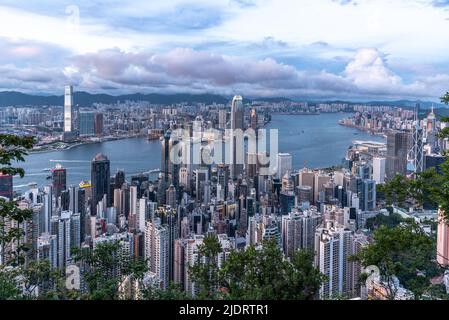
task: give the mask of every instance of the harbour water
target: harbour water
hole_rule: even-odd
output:
[[[40,187],[51,182],[45,178],[50,174],[49,169],[59,163],[67,169],[67,184],[77,184],[81,181],[90,179],[90,168],[92,158],[99,153],[105,154],[111,162],[111,174],[115,173],[119,169],[123,169],[128,176],[155,169],[161,167],[161,143],[157,140],[148,141],[144,138],[132,138],[128,139],[82,145],[66,150],[61,150],[49,152],[32,154],[26,157],[26,162],[19,165],[25,169],[26,173],[24,178],[14,178],[15,188],[21,189],[26,187],[27,183],[36,182]],[[383,137],[373,136],[353,128],[343,127],[337,121],[349,115],[344,113],[331,113],[318,115],[273,115],[272,120],[265,129],[279,129],[279,152],[287,152],[293,155],[293,168],[298,169],[303,167],[316,168],[327,167],[341,163],[347,149],[353,140],[362,140],[383,141]]]

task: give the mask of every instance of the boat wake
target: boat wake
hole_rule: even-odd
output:
[[[51,159],[48,161],[52,162],[65,163],[90,163],[90,161],[86,160],[59,160]]]

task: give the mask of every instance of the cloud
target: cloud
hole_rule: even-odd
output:
[[[73,82],[80,90],[103,91],[213,92],[227,94],[238,92],[244,95],[283,95],[295,97],[346,97],[350,98],[389,97],[437,97],[449,87],[446,76],[449,72],[449,42],[434,40],[449,38],[449,25],[446,8],[448,1],[436,0],[369,0],[365,1],[345,0],[224,0],[211,2],[207,0],[172,0],[158,1],[136,0],[120,0],[75,1],[80,10],[80,25],[69,24],[65,8],[73,2],[42,0],[38,4],[23,0],[4,0],[0,6],[0,20],[5,27],[0,29],[0,89],[5,87],[29,90],[34,84],[37,91],[46,90],[59,92],[65,82]]]
[[[434,0],[430,3],[434,6],[437,7],[445,7],[449,6],[449,1],[447,0]]]
[[[280,63],[273,59],[248,59],[183,48],[178,48],[164,53],[152,53],[148,52],[130,53],[116,49],[106,50],[95,53],[75,56],[71,68],[71,76],[76,76],[80,87],[96,91],[106,87],[129,92],[141,91],[150,92],[210,92],[222,94],[238,93],[254,96],[276,96],[283,95],[291,97],[326,98],[339,97],[346,98],[381,97],[386,99],[404,97],[437,97],[442,86],[449,85],[449,77],[444,74],[432,77],[424,77],[411,83],[406,83],[388,67],[388,62],[385,55],[376,49],[363,48],[357,51],[342,73],[338,74],[321,71],[300,70],[290,65]]]
[[[0,48],[1,52],[0,59],[0,63],[11,63],[13,60],[15,65],[19,65],[36,66],[36,64],[44,64],[48,67],[62,64],[67,56],[70,55],[70,51],[56,45],[35,41],[30,41],[15,39],[0,38]]]
[[[338,3],[342,5],[352,5],[356,6],[358,3],[357,1],[353,0],[331,0],[334,2]]]
[[[352,80],[355,85],[367,88],[387,88],[401,84],[401,78],[393,73],[392,71],[387,68],[385,57],[376,49],[360,49],[356,54],[354,58],[347,66],[344,73],[348,79]]]
[[[0,89],[17,89],[28,92],[32,88],[46,92],[60,92],[64,83],[73,83],[77,90],[84,90],[92,92],[113,92],[120,93],[147,92],[180,93],[214,93],[226,95],[239,94],[250,96],[281,96],[310,99],[361,99],[436,98],[449,87],[449,75],[442,73],[418,77],[412,81],[406,82],[391,70],[386,55],[377,49],[367,48],[359,49],[347,63],[342,72],[334,73],[323,71],[306,70],[279,62],[272,58],[252,59],[195,50],[187,48],[178,48],[164,52],[155,53],[146,51],[128,52],[117,48],[73,56],[69,59],[70,63],[63,68],[53,67],[49,68],[19,67],[9,64],[0,65]]]

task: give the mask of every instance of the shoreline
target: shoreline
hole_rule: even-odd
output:
[[[355,129],[359,131],[367,133],[373,136],[377,136],[381,137],[386,138],[386,135],[382,132],[375,132],[368,129],[364,127],[343,123],[344,118],[337,123],[341,126]]]
[[[70,143],[59,141],[54,143],[59,143],[66,144],[66,146],[59,148],[55,147],[51,147],[45,148],[41,150],[32,150],[28,152],[29,155],[34,154],[49,153],[53,152],[69,150],[73,148],[85,145],[114,141],[130,139],[145,137],[145,135],[140,134],[142,135],[137,135],[118,137],[106,138],[96,141],[84,141],[80,142]]]

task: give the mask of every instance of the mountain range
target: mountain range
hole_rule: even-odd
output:
[[[194,103],[198,103],[213,104],[211,103],[225,104],[230,102],[232,98],[214,94],[159,94],[155,93],[147,94],[138,93],[114,96],[107,94],[92,94],[80,91],[74,93],[74,98],[75,104],[84,107],[89,107],[94,103],[100,103],[111,104],[120,101],[146,101],[155,104],[161,104]],[[63,106],[64,95],[39,95],[29,94],[13,91],[4,91],[0,93],[0,107],[15,106]],[[426,101],[396,100],[398,101],[378,101],[356,102],[371,105],[378,105],[401,106],[410,108],[415,106],[419,102],[422,108],[427,109],[433,105],[437,108],[441,108],[445,105]],[[306,101],[301,99],[292,99],[280,97],[272,98],[250,98],[243,101],[250,103],[253,101],[277,102],[284,101]],[[313,103],[323,102],[328,103],[343,103],[354,104],[355,102],[331,100],[333,101],[309,101]]]

